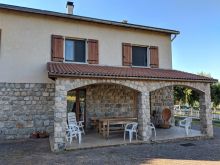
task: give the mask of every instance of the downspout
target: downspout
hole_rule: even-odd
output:
[[[171,40],[171,42],[174,41],[174,40],[177,36],[177,34],[174,34],[174,36]]]

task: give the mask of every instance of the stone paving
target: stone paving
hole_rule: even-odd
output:
[[[214,128],[215,138],[210,140],[190,141],[183,141],[174,143],[152,144],[131,145],[114,147],[109,147],[92,149],[82,150],[70,151],[59,153],[52,153],[50,150],[48,139],[27,140],[13,141],[6,141],[0,143],[0,164],[3,165],[23,164],[32,165],[36,164],[43,165],[64,165],[69,164],[73,165],[84,164],[94,165],[113,164],[117,165],[118,164],[128,165],[131,164],[138,165],[142,164],[163,165],[172,165],[176,164],[181,165],[185,164],[192,165],[197,164],[204,165],[215,165],[220,164],[220,128]],[[180,145],[186,143],[191,143],[194,145],[186,147]]]
[[[79,144],[77,139],[74,138],[71,144],[67,143],[66,150],[86,149],[97,148],[97,147],[112,146],[125,145],[129,143],[128,134],[126,136],[126,140],[123,139],[123,132],[115,133],[109,135],[111,136],[107,139],[105,138],[101,135],[93,130],[86,132],[86,135],[82,135],[82,142],[83,143]],[[168,129],[161,129],[157,128],[156,131],[156,139],[153,134],[151,137],[151,141],[154,143],[159,143],[175,141],[179,141],[185,139],[198,139],[205,138],[205,136],[201,134],[199,130],[195,130],[193,129],[191,130],[189,135],[186,135],[185,130],[184,128],[178,127],[172,127]],[[145,142],[134,138],[131,143],[134,144],[141,144],[148,143],[150,142]],[[49,139],[52,140],[54,139]]]

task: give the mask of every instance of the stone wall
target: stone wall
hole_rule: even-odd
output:
[[[90,118],[93,117],[137,117],[137,91],[131,89],[124,86],[117,85],[103,84],[99,84],[95,85],[91,85],[86,88],[86,117],[87,128],[90,128]]]
[[[150,94],[151,108],[151,120],[154,124],[157,127],[163,124],[162,113],[162,111],[166,108],[170,109],[171,111],[171,118],[169,122],[170,125],[174,125],[174,115],[173,111],[174,107],[174,101],[173,88],[172,86],[168,86],[168,87],[161,88],[151,92]]]
[[[53,108],[54,102],[55,88],[54,84],[44,84],[22,83],[0,83],[0,139],[11,139],[28,138],[33,131],[41,131],[45,130],[50,133],[53,132],[53,125],[54,115]]]
[[[65,149],[66,143],[65,132],[66,134],[66,123],[67,117],[66,113],[67,101],[66,99],[68,91],[78,88],[84,88],[87,86],[97,84],[106,84],[121,85],[138,91],[138,136],[144,141],[148,141],[151,136],[151,128],[147,125],[150,120],[150,93],[159,89],[168,87],[169,86],[180,85],[189,87],[198,91],[200,91],[200,95],[204,97],[199,100],[204,101],[201,112],[204,115],[200,115],[202,123],[201,128],[202,132],[206,135],[212,137],[213,130],[212,125],[210,105],[210,84],[208,83],[197,82],[179,81],[162,81],[138,80],[134,80],[130,79],[128,80],[122,79],[92,78],[57,78],[55,82],[56,86],[55,94],[54,117],[54,135],[52,143],[52,147],[53,151],[60,151]]]

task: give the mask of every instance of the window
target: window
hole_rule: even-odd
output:
[[[122,43],[122,65],[125,66],[137,66],[144,67],[159,68],[159,47],[157,46],[141,46],[133,45],[130,43]]]
[[[86,56],[85,45],[85,40],[78,40],[70,39],[66,39],[65,42],[65,61],[76,62],[83,62],[85,63]]]
[[[132,47],[132,65],[135,66],[148,66],[148,49],[147,47],[133,46]]]

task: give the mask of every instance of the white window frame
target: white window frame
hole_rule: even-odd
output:
[[[132,46],[141,47],[147,48],[147,66],[136,66],[132,64],[133,62],[132,56],[133,58],[132,49],[131,52],[131,65],[132,67],[143,68],[150,68],[150,46],[146,45],[132,44],[131,45],[131,49],[134,47]]]
[[[69,37],[65,36],[64,39],[63,45],[64,43],[63,47],[64,47],[63,53],[64,57],[64,63],[68,63],[83,64],[88,64],[88,47],[87,49],[88,45],[87,43],[88,39],[82,38],[73,37]],[[68,40],[78,40],[85,41],[85,62],[78,62],[70,61],[66,61],[65,52],[66,51],[65,46],[65,41]]]

